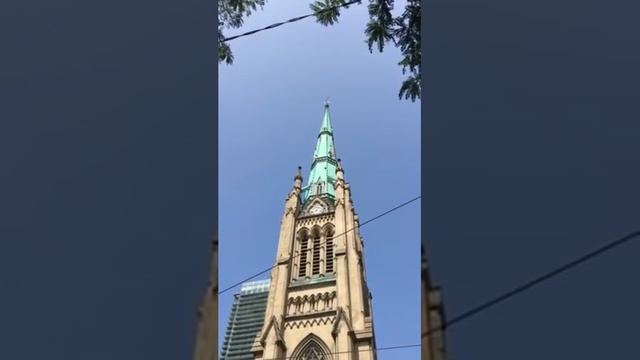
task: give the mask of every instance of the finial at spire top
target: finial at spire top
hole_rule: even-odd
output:
[[[325,105],[323,106],[328,107],[329,107],[329,103],[330,105],[329,101],[329,97],[327,97],[325,101]]]

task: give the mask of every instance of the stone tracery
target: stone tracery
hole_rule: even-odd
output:
[[[310,335],[303,340],[293,354],[292,359],[297,360],[330,360],[331,356],[330,352],[324,343],[316,335]]]
[[[292,297],[289,298],[287,302],[287,315],[295,315],[333,310],[336,296],[336,291],[331,292],[327,292],[307,295]]]

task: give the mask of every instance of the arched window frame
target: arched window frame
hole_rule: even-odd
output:
[[[311,234],[310,238],[311,242],[311,271],[310,275],[313,276],[318,275],[322,273],[322,232],[320,228],[316,226],[311,230]]]
[[[308,256],[310,247],[310,238],[308,229],[304,228],[298,231],[298,235],[297,247],[298,251],[297,268],[293,275],[296,278],[304,278],[309,275],[308,268],[308,264],[309,260]]]
[[[324,266],[323,273],[328,274],[332,274],[335,272],[334,249],[334,237],[335,233],[333,225],[327,224],[323,229],[324,256]]]
[[[333,225],[329,223],[321,227],[316,225],[309,229],[305,227],[297,231],[295,246],[296,254],[297,255],[293,262],[292,280],[300,279],[301,280],[320,275],[333,275],[335,272],[335,253],[334,249],[335,243],[335,229]]]
[[[298,345],[292,354],[291,359],[294,360],[332,360],[331,352],[322,340],[316,335],[310,334]]]

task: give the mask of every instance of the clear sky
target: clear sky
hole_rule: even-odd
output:
[[[355,207],[363,221],[420,194],[420,104],[399,100],[397,95],[403,76],[399,65],[400,53],[391,46],[383,54],[368,52],[363,33],[368,16],[364,5],[344,9],[338,25],[326,28],[308,19],[230,42],[235,56],[234,65],[219,65],[219,161],[220,256],[219,281],[221,289],[273,264],[285,195],[291,188],[296,166],[303,166],[303,176],[307,176],[322,116],[323,102],[329,96],[337,152],[343,163],[346,178],[352,185]],[[420,202],[415,203],[362,227],[368,279],[373,296],[374,326],[379,347],[419,343],[420,323],[419,263],[420,221]],[[265,8],[249,18],[241,30],[227,31],[227,36],[310,12],[306,1],[270,1]],[[224,331],[235,289],[220,295],[220,340]],[[419,348],[381,351],[378,359],[418,359]]]

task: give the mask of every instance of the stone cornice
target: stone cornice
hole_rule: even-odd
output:
[[[318,318],[318,317],[335,316],[336,314],[336,310],[326,310],[324,311],[319,311],[311,312],[300,314],[296,314],[288,315],[285,317],[285,321],[295,321],[300,320]]]
[[[302,289],[308,289],[324,287],[335,284],[336,279],[335,276],[328,276],[323,278],[309,279],[293,281],[290,284],[290,288],[297,290]]]

